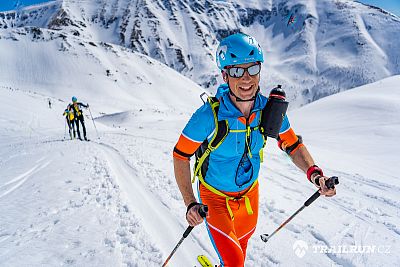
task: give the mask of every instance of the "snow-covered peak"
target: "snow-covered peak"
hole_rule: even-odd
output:
[[[63,1],[51,1],[36,5],[20,8],[16,10],[4,12],[0,12],[0,29],[14,28],[18,27],[31,26],[44,28],[48,27],[51,20],[57,13],[60,9]]]
[[[163,1],[147,0],[100,0],[95,2],[76,0],[65,0],[61,2],[48,3],[36,9],[31,9],[17,13],[0,13],[0,27],[39,26],[74,34],[89,41],[112,43],[140,52],[166,64],[204,87],[213,89],[221,80],[215,61],[215,51],[219,40],[231,33],[241,31],[254,35],[261,44],[265,52],[266,62],[262,72],[261,86],[264,93],[277,84],[283,84],[294,107],[334,93],[400,73],[400,51],[398,42],[392,40],[400,40],[400,18],[377,8],[348,0],[332,1],[289,1],[281,0],[259,1],[186,1],[167,0]]]

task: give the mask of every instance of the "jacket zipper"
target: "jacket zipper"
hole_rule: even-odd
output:
[[[247,135],[247,133],[249,125],[249,119],[253,112],[251,114],[250,112],[249,118],[246,118],[246,128],[245,145],[244,152],[242,156],[236,171],[235,180],[236,185],[240,187],[238,188],[242,188],[243,185],[249,182],[252,178],[252,177],[241,185],[238,185],[237,180],[238,171],[240,167],[243,157],[247,157],[248,151],[250,149],[251,149],[250,145],[251,137],[250,139],[251,132],[251,130],[249,135]],[[253,168],[252,164],[250,160],[249,158],[251,168]]]

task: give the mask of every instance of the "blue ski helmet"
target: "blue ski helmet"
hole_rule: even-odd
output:
[[[223,39],[220,43],[216,53],[216,59],[218,68],[222,70],[227,66],[247,63],[256,62],[264,62],[263,53],[261,47],[254,37],[241,33],[237,33],[229,36]]]
[[[74,95],[72,98],[72,102],[77,102],[77,99]]]

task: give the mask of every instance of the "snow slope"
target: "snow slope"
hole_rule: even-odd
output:
[[[0,160],[0,266],[160,266],[181,236],[187,225],[184,218],[185,209],[173,175],[171,152],[180,132],[190,115],[201,103],[198,97],[200,89],[178,74],[147,58],[116,47],[108,48],[86,44],[79,50],[58,51],[62,39],[56,38],[46,43],[46,54],[26,61],[38,60],[38,71],[33,75],[23,70],[27,78],[19,80],[11,64],[1,67],[0,106]],[[400,75],[320,100],[288,114],[297,133],[302,135],[317,162],[328,175],[339,175],[338,195],[331,199],[319,199],[266,244],[260,240],[259,234],[270,233],[299,207],[315,191],[303,175],[277,147],[275,141],[269,139],[260,178],[261,191],[259,225],[249,244],[246,266],[325,266],[330,265],[353,266],[395,266],[400,260],[397,252],[400,248],[399,207],[398,197],[400,186],[396,173],[398,144],[400,95],[398,88]],[[64,121],[61,115],[73,88],[79,99],[91,102],[91,111],[95,115],[99,139],[88,114],[84,110],[90,143],[64,139]],[[185,241],[171,261],[170,266],[195,266],[195,255],[202,253],[209,255],[216,263],[216,256],[208,239],[204,226],[199,226]],[[296,240],[304,240],[309,246],[318,245],[336,246],[365,245],[383,246],[389,253],[354,254],[313,253],[311,247],[302,259],[296,256],[292,248]],[[118,66],[129,72],[126,79],[118,77],[115,83],[104,73],[109,65],[112,71]],[[139,89],[119,86],[119,80],[130,81],[137,76],[149,78]],[[65,63],[65,73],[52,74],[51,65]],[[120,53],[124,55],[126,66],[113,64]],[[29,32],[9,36],[24,40],[34,33]],[[89,89],[81,89],[80,83],[90,86],[91,80],[96,83]],[[77,53],[76,57],[63,57],[64,53]],[[54,102],[51,110],[46,104],[49,98]],[[13,56],[0,51],[2,59]],[[49,70],[48,79],[39,76]],[[162,72],[168,73],[162,78],[156,78]],[[2,38],[0,45],[9,42]],[[137,68],[136,61],[143,63]],[[172,90],[166,94],[164,88]],[[68,37],[68,43],[74,42]]]
[[[163,64],[138,53],[133,53],[119,46],[110,44],[85,41],[71,34],[65,35],[60,32],[32,27],[0,31],[0,63],[0,85],[8,86],[25,91],[33,91],[50,97],[62,99],[66,101],[76,94],[80,100],[87,101],[91,98],[91,103],[103,106],[98,112],[114,112],[137,108],[152,108],[154,101],[160,104],[157,108],[162,109],[174,109],[177,105],[184,109],[191,107],[191,102],[175,101],[177,96],[187,98],[194,93],[199,95],[203,91],[199,86]],[[178,78],[179,82],[175,82]]]
[[[97,139],[95,130],[86,110],[86,124],[92,143],[66,140],[64,120],[61,115],[67,103],[42,94],[2,86],[0,86],[2,106],[0,121],[4,124],[0,133],[1,151],[0,212],[5,215],[0,221],[0,265],[11,266],[65,265],[82,266],[160,266],[163,257],[161,252],[170,249],[170,241],[180,235],[185,226],[183,221],[177,221],[183,211],[181,201],[176,200],[176,212],[171,211],[165,203],[172,204],[168,197],[163,203],[163,192],[153,192],[158,180],[162,183],[163,173],[150,160],[159,152],[151,154],[143,153],[144,145],[153,141],[147,133],[155,131],[163,132],[154,126],[165,112],[162,101],[153,100],[154,109],[148,108],[143,104],[138,112],[147,116],[147,123],[151,127],[137,125],[129,131],[116,127],[108,127],[97,123],[97,128],[100,132],[101,139]],[[194,262],[190,251],[204,251],[202,244],[195,240],[187,242],[186,247],[180,255],[182,264]],[[174,85],[181,96],[185,96],[185,78],[181,77]],[[199,102],[186,96],[187,101],[181,107],[175,106],[183,112],[167,111],[178,117],[185,113],[185,104]],[[154,139],[153,147],[158,148],[160,143],[165,145],[166,138],[162,136]],[[128,154],[122,154],[118,149],[131,151],[132,145],[139,154],[134,157]],[[170,142],[166,144],[169,152],[164,154],[164,160],[171,164]],[[94,114],[100,113],[101,105],[92,104],[91,108]],[[152,96],[151,87],[148,85],[145,92],[148,97]],[[47,102],[49,98],[53,100],[52,109],[48,108]],[[111,108],[115,110],[125,108],[122,100],[120,106]],[[206,238],[204,232],[199,239],[205,243]],[[175,199],[178,195],[178,190],[173,188]],[[91,99],[96,100],[96,94],[92,94]],[[43,91],[51,92],[50,87]],[[116,141],[121,147],[113,145]],[[134,106],[131,113],[136,113]],[[128,161],[135,161],[136,166]],[[140,130],[146,127],[146,131]],[[151,147],[147,146],[149,152]]]

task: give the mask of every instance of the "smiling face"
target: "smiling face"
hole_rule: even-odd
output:
[[[243,76],[239,78],[235,78],[230,76],[225,72],[223,74],[224,81],[228,84],[231,91],[238,97],[244,100],[251,99],[256,93],[258,89],[259,85],[260,77],[260,73],[253,76],[249,75],[248,71],[246,70],[243,75]],[[248,68],[258,63],[247,63],[245,64],[240,64],[233,66],[236,67]]]

